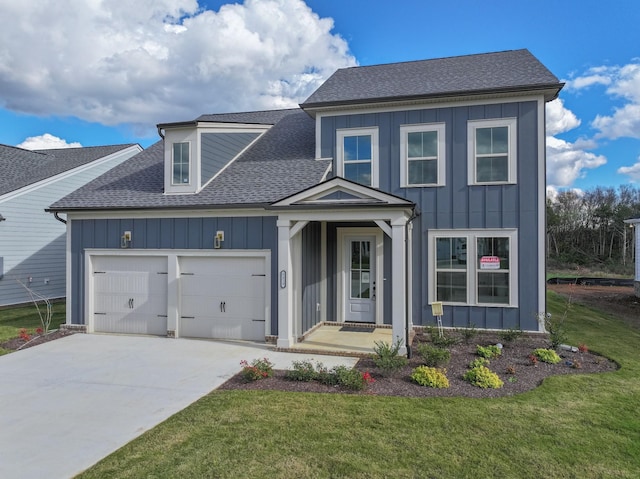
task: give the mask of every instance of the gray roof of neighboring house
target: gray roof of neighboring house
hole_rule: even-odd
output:
[[[300,106],[306,108],[425,98],[435,98],[466,94],[477,94],[492,92],[510,92],[534,90],[557,89],[546,99],[551,100],[563,86],[555,76],[526,49],[509,51],[370,66],[345,68],[337,71],[325,82]]]
[[[330,164],[329,160],[315,160],[315,121],[300,109],[267,112],[249,112],[230,116],[233,122],[250,123],[249,118],[270,117],[277,122],[246,151],[197,194],[164,195],[164,144],[160,141],[76,191],[52,205],[51,210],[180,208],[239,207],[266,205],[320,182]],[[197,121],[222,121],[229,114],[201,116]]]
[[[119,145],[73,148],[38,150],[32,151],[6,145],[0,145],[0,195],[5,194],[76,168],[135,145],[134,144]]]

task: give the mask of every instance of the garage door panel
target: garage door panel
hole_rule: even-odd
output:
[[[259,341],[263,341],[265,337],[265,326],[264,321],[256,321],[244,319],[238,320],[238,318],[217,318],[214,320],[210,317],[202,317],[198,318],[181,318],[182,336],[187,337],[252,340]]]
[[[218,297],[208,298],[200,296],[193,296],[183,301],[181,312],[181,316],[190,316],[205,317],[214,320],[218,317],[243,318],[262,320],[264,319],[264,301],[260,298],[243,298],[237,299],[226,297]]]
[[[124,315],[116,313],[101,314],[95,315],[94,328],[96,332],[106,332],[124,334],[135,334],[166,335],[167,331],[167,320],[166,316],[142,314],[136,312]]]
[[[235,297],[252,296],[259,293],[260,287],[264,288],[264,278],[247,275],[242,276],[238,275],[229,275],[225,276],[217,275],[195,275],[191,276],[181,276],[182,295],[186,297],[197,296],[203,296],[215,294],[217,296],[231,296]]]

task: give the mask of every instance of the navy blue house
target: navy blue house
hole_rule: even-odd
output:
[[[276,340],[279,347],[290,348],[306,333],[323,322],[362,322],[391,326],[393,337],[404,339],[408,327],[433,324],[432,302],[444,304],[444,326],[543,331],[539,319],[545,311],[545,103],[556,98],[563,84],[526,50],[511,51],[338,70],[297,109],[204,115],[192,121],[157,125],[161,141],[51,206],[50,211],[65,214],[68,220],[67,324],[84,325],[85,330],[195,337]]]

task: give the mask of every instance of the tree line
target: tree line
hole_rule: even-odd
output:
[[[547,252],[548,260],[558,265],[575,265],[624,271],[631,271],[635,256],[633,229],[623,220],[640,216],[640,189],[629,185],[621,185],[617,189],[600,187],[581,193],[566,190],[559,192],[555,198],[547,198]]]

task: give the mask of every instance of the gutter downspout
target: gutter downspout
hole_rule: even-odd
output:
[[[58,212],[56,211],[57,212],[53,212],[55,219],[66,225],[68,221],[60,217]]]

